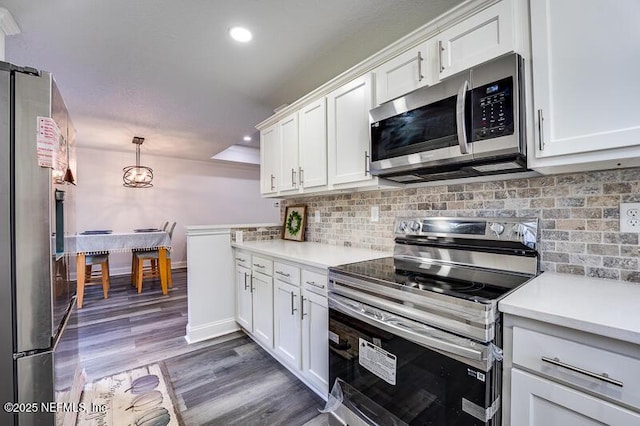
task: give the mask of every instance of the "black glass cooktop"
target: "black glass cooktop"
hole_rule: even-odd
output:
[[[329,268],[333,271],[346,274],[362,280],[371,280],[373,285],[377,281],[423,290],[483,303],[488,303],[499,298],[513,289],[529,280],[532,276],[505,273],[470,267],[439,263],[429,263],[388,257],[349,264]]]

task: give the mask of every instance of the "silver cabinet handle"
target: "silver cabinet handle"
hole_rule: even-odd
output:
[[[291,291],[291,315],[293,316],[295,311],[298,310],[294,308],[294,301],[295,295],[293,291]]]
[[[290,274],[289,273],[285,273],[281,271],[277,271],[276,269],[276,274],[278,274],[288,278],[289,276],[290,278]]]
[[[560,361],[557,357],[553,358],[546,357],[542,357],[541,360],[548,363],[588,376],[595,379],[600,380],[605,382],[616,386],[623,387],[623,382],[621,381],[610,378],[606,373],[600,374],[595,373]]]
[[[275,188],[274,181],[275,177],[272,173],[270,176],[270,182],[271,190],[274,190]]]
[[[419,50],[417,55],[418,71],[418,82],[421,82],[424,78],[424,76],[422,74],[422,63],[423,59]]]
[[[461,154],[465,154],[469,153],[469,146],[467,140],[465,120],[465,111],[466,95],[468,88],[469,83],[466,79],[459,89],[456,106],[457,124],[457,133],[460,150]]]
[[[239,257],[236,257],[236,260],[241,262],[245,262],[247,260]]]
[[[245,271],[244,276],[244,286],[245,292],[248,288],[247,279],[248,275]]]
[[[300,315],[301,320],[304,320],[304,316],[307,315],[304,311],[304,303],[305,299],[304,296],[301,296],[301,317]]]
[[[369,174],[370,174],[369,165],[369,159],[370,157],[367,151],[365,151],[365,157],[364,155],[365,165],[365,172],[364,170],[365,176]]]
[[[253,293],[254,291],[254,277],[251,277],[250,286],[250,293]]]
[[[326,287],[322,284],[318,284],[314,281],[305,281],[305,283],[319,288],[323,289]]]
[[[442,56],[444,49],[443,45],[442,40],[439,40],[438,43],[438,50],[439,66],[440,72],[444,71],[445,68]]]
[[[258,268],[264,269],[265,267],[265,265],[262,265],[260,264],[255,263],[252,265]]]
[[[291,178],[292,186],[296,187],[295,176],[296,172],[294,168],[292,168],[291,171]]]
[[[538,131],[539,149],[540,151],[544,150],[544,146],[543,127],[543,123],[544,119],[543,114],[543,110],[538,108],[537,112],[538,118]]]
[[[302,167],[299,167],[298,177],[299,185],[302,186],[303,182],[303,171]]]

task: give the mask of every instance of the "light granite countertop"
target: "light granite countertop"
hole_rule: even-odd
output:
[[[509,295],[499,302],[499,309],[504,313],[532,319],[637,344],[640,344],[640,284],[612,280],[545,272]]]
[[[275,257],[324,269],[332,266],[392,256],[392,253],[371,250],[367,249],[328,245],[319,243],[309,242],[299,242],[283,240],[248,241],[241,243],[232,242],[232,246],[239,249],[245,249],[252,252]]]

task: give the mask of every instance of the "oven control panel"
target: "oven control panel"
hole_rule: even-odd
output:
[[[434,217],[432,218],[401,218],[396,221],[394,232],[396,238],[412,236],[419,237],[448,237],[455,238],[488,239],[504,241],[515,241],[520,242],[532,248],[537,247],[538,235],[538,218],[482,218]]]

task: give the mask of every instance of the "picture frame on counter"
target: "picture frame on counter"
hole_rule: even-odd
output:
[[[307,205],[295,205],[293,206],[287,206],[285,212],[284,221],[282,229],[282,239],[297,241],[304,241],[306,226],[306,215]]]

